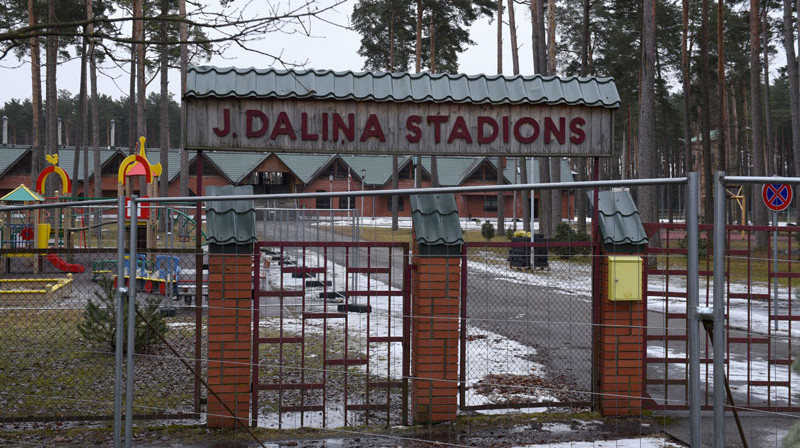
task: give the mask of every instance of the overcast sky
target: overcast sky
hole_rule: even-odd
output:
[[[300,34],[272,33],[253,45],[272,54],[280,54],[286,62],[305,63],[306,68],[359,71],[363,69],[363,60],[357,53],[361,37],[354,31],[347,29],[355,0],[349,0],[334,11],[327,12],[324,19],[342,26],[335,26],[320,20],[312,20],[310,28],[311,38]],[[473,24],[470,37],[477,43],[459,57],[460,71],[469,74],[485,73],[496,74],[496,22],[490,23],[487,18]],[[0,104],[12,98],[30,98],[30,66],[28,62],[15,60],[12,55],[0,62],[0,78],[4,87],[0,90]],[[208,64],[224,67],[232,66],[265,68],[276,64],[270,58],[233,47],[223,57],[215,56]],[[532,74],[532,64],[530,54],[530,16],[526,8],[517,7],[517,17],[520,48],[521,70],[523,74]],[[121,70],[108,68],[98,81],[98,90],[115,98],[126,95],[128,87],[128,74]],[[58,66],[58,88],[77,93],[79,86],[79,62],[68,62]],[[506,41],[504,59],[505,71],[511,72],[510,42],[506,26]],[[179,89],[179,77],[176,69],[170,76],[170,90],[177,96]],[[148,88],[148,93],[160,90],[156,80]],[[328,0],[319,0],[324,4]]]

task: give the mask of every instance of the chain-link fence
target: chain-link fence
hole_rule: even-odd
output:
[[[130,224],[119,220],[116,205],[85,206],[75,205],[46,209],[20,209],[2,214],[0,257],[0,338],[4,349],[0,353],[0,421],[41,421],[106,420],[113,416],[114,406],[116,320],[117,315],[116,290],[118,283],[118,246],[125,247],[126,241],[118,241],[118,226]],[[151,222],[150,241],[142,241],[143,247],[134,261],[125,256],[123,282],[128,283],[132,276],[140,286],[137,306],[143,317],[137,317],[135,343],[136,351],[135,414],[142,418],[177,418],[197,415],[201,397],[194,379],[143,320],[149,320],[158,332],[187,359],[202,359],[203,318],[197,306],[193,285],[198,259],[194,249],[166,249],[170,232],[155,222]]]

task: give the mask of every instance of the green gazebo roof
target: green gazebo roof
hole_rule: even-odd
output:
[[[26,186],[22,184],[16,188],[6,195],[0,199],[0,201],[9,202],[43,202],[44,198],[40,195]]]

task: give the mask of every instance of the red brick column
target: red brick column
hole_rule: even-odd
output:
[[[457,414],[459,330],[461,273],[461,257],[435,257],[415,255],[414,260],[415,269],[412,274],[412,337],[411,346],[412,406],[413,418],[416,423],[428,423],[454,420]]]
[[[610,301],[608,291],[609,268],[607,257],[602,256],[599,262],[600,286],[600,326],[599,335],[600,365],[599,379],[600,409],[604,416],[640,415],[642,411],[644,354],[644,320],[645,306],[644,301]],[[643,289],[647,286],[643,284]]]
[[[214,428],[233,427],[237,425],[235,418],[242,419],[244,424],[248,424],[250,405],[250,385],[252,337],[252,255],[230,255],[210,253],[209,258],[208,341],[208,382],[210,387],[233,412],[233,416],[213,394],[208,393],[208,414],[207,425]]]

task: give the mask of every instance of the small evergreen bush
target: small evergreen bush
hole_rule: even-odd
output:
[[[487,220],[481,226],[481,234],[485,239],[490,240],[495,236],[495,228],[491,222]]]
[[[78,331],[85,340],[95,343],[104,344],[113,352],[116,344],[116,303],[115,290],[112,279],[107,277],[99,279],[98,283],[101,287],[101,291],[94,291],[96,300],[90,298],[83,313],[83,319],[78,325]],[[136,353],[144,353],[150,347],[160,342],[156,332],[164,334],[168,331],[165,318],[158,309],[161,302],[160,298],[149,297],[143,305],[136,303],[136,309],[151,323],[155,330],[151,329],[141,317],[137,314],[135,322],[135,335],[134,344]],[[128,309],[126,302],[123,317],[123,321],[127,329]],[[123,350],[127,350],[127,330],[123,342]]]
[[[553,242],[562,242],[569,243],[590,241],[590,239],[587,233],[583,231],[575,231],[568,223],[562,222],[557,225],[556,231],[550,241]],[[573,256],[578,255],[588,255],[591,251],[591,247],[587,246],[581,246],[577,247],[553,247],[549,249],[550,252],[564,259],[568,259]]]

